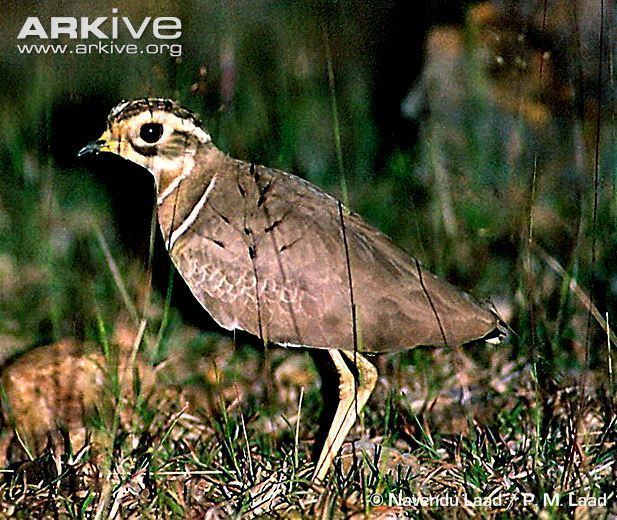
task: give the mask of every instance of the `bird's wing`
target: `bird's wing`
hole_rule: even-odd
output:
[[[398,350],[424,344],[462,343],[485,335],[495,327],[496,319],[462,292],[435,277],[358,216],[341,207],[339,202],[308,182],[284,172],[247,164],[227,158],[224,179],[219,179],[200,215],[193,225],[186,241],[171,254],[198,299],[223,327],[243,329],[273,343],[351,350],[356,345],[363,351]]]
[[[484,336],[494,330],[498,323],[498,318],[480,305],[469,295],[432,274],[416,259],[404,252],[387,237],[369,225],[353,212],[344,219],[354,284],[354,294],[358,309],[360,328],[364,319],[371,343],[369,350],[382,350],[401,349],[419,345],[461,344]]]

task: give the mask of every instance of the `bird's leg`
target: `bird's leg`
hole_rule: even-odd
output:
[[[314,472],[313,479],[320,481],[325,478],[345,438],[371,394],[374,388],[377,378],[377,371],[373,364],[360,354],[330,349],[329,353],[339,376],[339,402]],[[343,354],[357,370],[357,376],[353,373],[343,357]]]
[[[328,352],[336,369],[339,378],[338,397],[338,405],[323,446],[313,475],[313,480],[323,480],[333,462],[334,458],[338,452],[345,437],[352,425],[355,418],[352,413],[353,412],[354,390],[354,375],[345,362],[339,350],[329,350]],[[352,418],[351,422],[349,421],[348,416]],[[347,427],[346,422],[350,422]]]

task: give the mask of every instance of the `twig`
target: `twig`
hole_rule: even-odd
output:
[[[101,248],[115,283],[120,293],[130,315],[135,324],[139,324],[139,317],[135,306],[131,300],[117,265],[115,261],[105,238],[101,232],[99,227],[95,224],[94,229],[97,240]]]
[[[607,323],[591,299],[579,285],[576,279],[571,276],[555,258],[550,255],[538,244],[534,243],[532,247],[539,255],[546,264],[558,275],[565,280],[569,280],[569,288],[577,297],[583,306],[596,320],[602,329],[606,331],[608,339],[613,345],[617,346],[617,337],[607,324]]]

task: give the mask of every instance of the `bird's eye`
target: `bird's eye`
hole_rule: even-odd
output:
[[[140,132],[140,138],[147,143],[154,144],[160,139],[163,134],[163,125],[159,123],[146,123],[141,127]]]

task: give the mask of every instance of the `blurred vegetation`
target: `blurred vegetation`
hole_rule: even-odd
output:
[[[75,159],[76,150],[101,133],[108,110],[122,99],[152,95],[174,98],[200,113],[216,144],[232,156],[292,171],[342,198],[342,173],[347,186],[350,206],[439,274],[494,305],[512,327],[510,358],[526,365],[541,397],[563,378],[589,366],[596,370],[598,387],[608,387],[607,337],[602,320],[611,320],[617,301],[617,228],[614,57],[614,13],[607,7],[601,56],[598,43],[600,12],[586,1],[574,12],[567,2],[556,2],[544,13],[540,2],[469,3],[465,2],[317,2],[130,2],[119,10],[133,20],[156,15],[179,16],[183,22],[183,56],[19,55],[14,37],[26,16],[109,16],[114,2],[22,2],[2,14],[0,53],[0,168],[0,354],[5,360],[17,352],[71,337],[99,344],[123,321],[137,328],[142,308],[151,297],[144,346],[151,362],[158,363],[175,351],[188,351],[195,366],[221,334],[189,300],[176,276],[171,305],[167,305],[169,263],[158,244],[154,262],[155,291],[150,295],[148,265],[152,188],[150,179],[141,170],[114,158],[86,164]],[[423,371],[427,351],[406,353],[382,366],[390,376],[402,369]],[[241,379],[243,355],[255,362],[262,351],[240,348],[230,378]],[[492,369],[493,349],[478,345],[472,352],[480,368]],[[343,172],[337,163],[333,102],[340,122]],[[265,413],[261,394],[247,393],[247,410]],[[135,310],[131,312],[110,267],[115,266]],[[188,340],[181,334],[193,324],[208,332]],[[308,401],[309,414],[317,415],[315,391]],[[436,373],[425,384],[438,389],[441,381]],[[327,78],[329,59],[335,84]],[[182,375],[189,382],[202,377]]]
[[[174,97],[201,113],[217,144],[233,156],[293,171],[342,197],[333,126],[332,100],[336,100],[341,136],[344,175],[349,188],[350,205],[437,272],[481,297],[502,303],[517,333],[512,339],[524,353],[532,335],[554,344],[552,350],[572,354],[572,341],[584,342],[585,327],[573,330],[572,318],[582,307],[563,290],[563,281],[534,253],[532,274],[524,270],[530,222],[534,241],[580,282],[603,315],[615,304],[614,125],[613,77],[606,60],[601,89],[593,85],[593,70],[575,70],[577,55],[552,9],[542,31],[537,10],[517,14],[482,3],[461,14],[458,26],[430,29],[386,59],[396,70],[383,75],[377,61],[394,4],[362,8],[353,2],[314,4],[265,3],[257,10],[241,3],[134,4],[119,13],[141,19],[157,4],[163,14],[184,18],[183,57],[20,55],[11,37],[27,9],[16,9],[3,20],[3,48],[0,65],[5,80],[0,91],[3,139],[2,228],[3,278],[21,297],[3,299],[4,333],[39,342],[60,338],[76,329],[92,328],[92,318],[98,311],[112,317],[118,309],[117,297],[92,230],[99,225],[114,250],[148,251],[151,186],[143,174],[116,160],[100,166],[77,162],[74,151],[101,132],[107,111],[120,99],[149,95]],[[381,83],[398,74],[410,78],[406,96],[390,100],[400,122],[385,129],[374,107],[386,105],[374,95],[386,89]],[[424,50],[424,68],[417,72],[404,53]],[[594,193],[596,120],[601,117],[598,156],[598,187]],[[59,14],[90,13],[92,5],[77,2]],[[28,14],[54,15],[59,6],[37,4]],[[328,52],[334,69],[334,91],[329,87],[327,69]],[[582,33],[583,44],[598,34],[592,29]],[[607,30],[603,47],[609,57],[611,33]],[[525,324],[532,309],[535,315],[533,332]],[[106,15],[112,4],[99,4],[96,11]],[[126,270],[131,256],[117,255]],[[433,24],[445,16],[435,7]],[[597,92],[602,94],[600,114],[597,110]],[[413,21],[401,17],[402,27]]]

